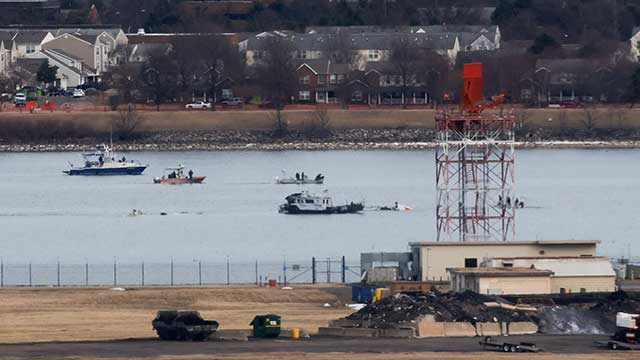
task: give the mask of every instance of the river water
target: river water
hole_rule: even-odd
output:
[[[76,153],[0,153],[0,227],[1,231],[0,254],[6,263],[38,262],[52,264],[61,259],[66,262],[110,262],[115,257],[121,262],[166,261],[172,256],[178,261],[238,259],[250,263],[254,259],[271,260],[345,256],[356,261],[360,252],[406,250],[408,242],[435,239],[435,170],[433,150],[417,151],[311,151],[143,152],[125,154],[151,165],[142,176],[87,177],[62,175],[68,161],[79,163],[81,158]],[[640,230],[640,150],[518,150],[516,172],[517,194],[535,208],[520,210],[517,215],[516,238],[522,240],[545,239],[598,239],[604,241],[599,252],[611,256],[626,255],[629,247],[637,249]],[[414,207],[414,211],[404,212],[366,211],[360,215],[298,216],[279,214],[277,208],[285,196],[300,189],[297,185],[276,185],[273,180],[282,169],[303,170],[312,177],[319,171],[326,175],[325,185],[306,187],[315,190],[329,189],[336,202],[365,200],[367,206],[390,205],[395,201]],[[170,186],[153,184],[152,178],[162,174],[162,169],[178,163],[208,177],[203,185]],[[146,215],[133,217],[128,216],[132,209],[140,209]]]

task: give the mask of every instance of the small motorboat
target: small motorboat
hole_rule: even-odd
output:
[[[357,203],[351,202],[344,205],[334,205],[331,197],[325,194],[321,195],[314,195],[306,192],[295,193],[285,197],[286,203],[279,206],[279,212],[289,214],[339,214],[356,213],[362,211],[364,207],[363,203]]]
[[[309,178],[304,172],[300,173],[296,173],[295,177],[287,176],[285,169],[282,171],[283,177],[281,178],[275,178],[277,184],[295,184],[299,185],[312,184],[323,184],[324,180],[324,175],[320,174],[321,173],[317,174],[315,178]]]
[[[378,208],[378,210],[383,211],[409,211],[413,210],[413,208],[406,205],[398,204],[398,202],[395,202],[394,205],[390,206],[382,206]]]
[[[201,183],[205,180],[206,176],[194,176],[192,169],[185,175],[183,166],[179,165],[178,167],[172,168],[166,168],[162,177],[156,177],[153,179],[154,183],[159,184],[197,184]]]
[[[113,152],[109,146],[103,144],[101,150],[83,153],[84,165],[79,168],[70,163],[70,169],[62,172],[69,175],[140,175],[149,165],[143,165],[137,161],[131,160],[127,160],[124,156],[120,158],[118,155]]]

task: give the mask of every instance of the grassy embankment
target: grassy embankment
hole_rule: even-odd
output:
[[[118,122],[121,115],[117,112],[84,112],[25,113],[0,112],[0,136],[6,142],[14,138],[87,137],[108,133],[113,124]],[[274,113],[269,111],[141,111],[136,113],[139,118],[138,131],[149,132],[168,131],[229,130],[243,131],[270,130],[274,128]],[[571,129],[582,130],[605,129],[639,129],[640,109],[616,108],[598,108],[596,109],[513,109],[518,127],[532,129]],[[435,110],[423,109],[402,109],[334,110],[328,110],[331,129],[433,129]],[[316,117],[315,110],[291,110],[283,112],[290,129],[294,130],[302,128]]]

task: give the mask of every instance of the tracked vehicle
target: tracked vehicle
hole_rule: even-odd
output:
[[[219,325],[217,321],[213,320],[204,320],[198,311],[188,311],[162,310],[157,313],[156,318],[152,321],[152,325],[158,336],[163,340],[196,341],[204,341],[218,329]]]

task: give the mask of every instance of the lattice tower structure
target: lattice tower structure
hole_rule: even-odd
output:
[[[481,64],[465,64],[463,75],[465,83],[463,97],[462,111],[456,114],[440,113],[436,115],[437,147],[436,151],[437,223],[437,240],[456,240],[460,241],[483,240],[503,241],[512,240],[515,236],[515,226],[514,173],[515,169],[514,136],[514,117],[510,115],[500,115],[482,114],[482,110],[500,105],[504,95],[496,96],[491,103],[477,104],[482,97],[482,85]]]

